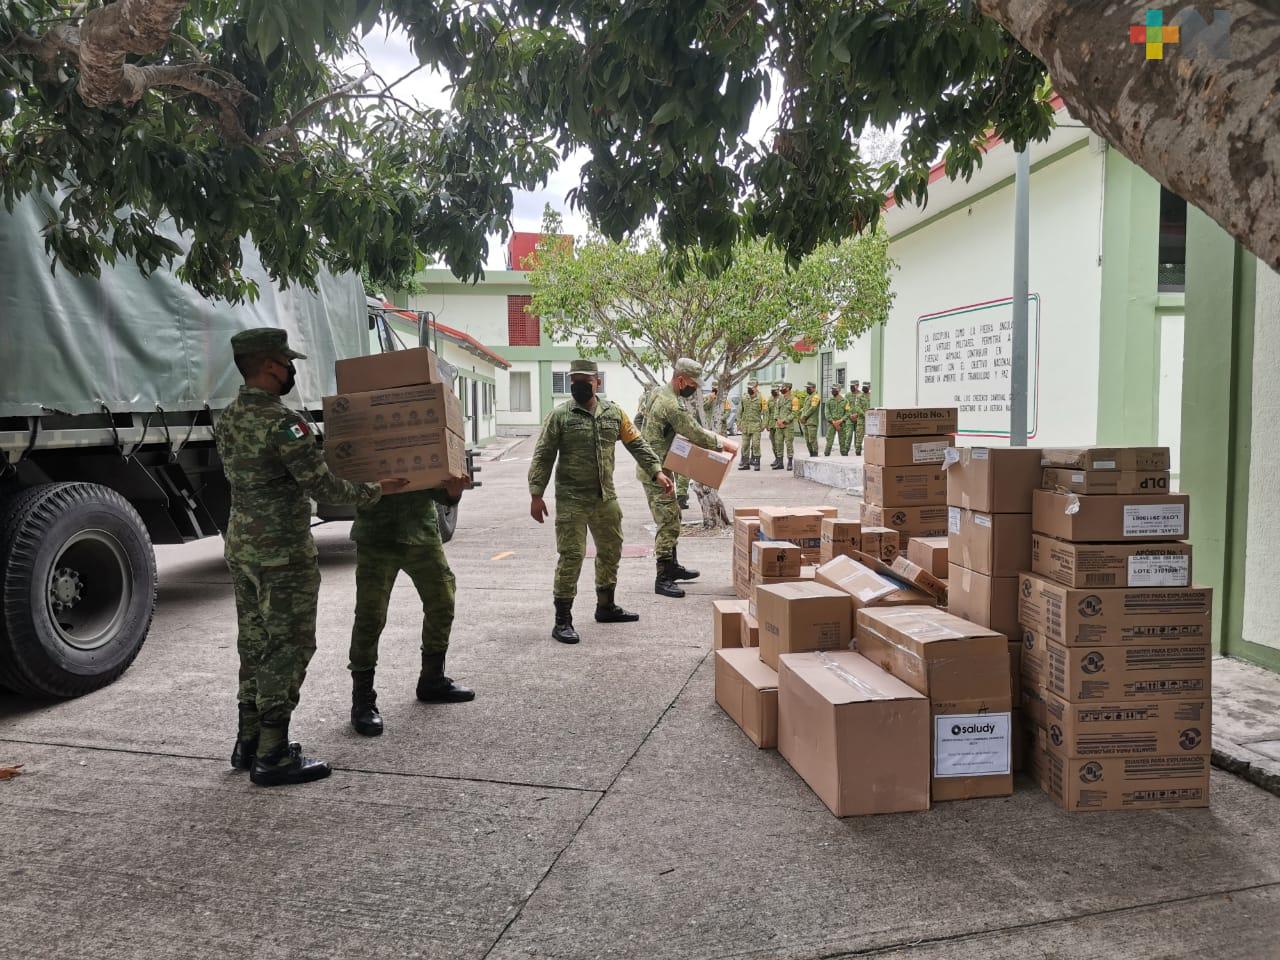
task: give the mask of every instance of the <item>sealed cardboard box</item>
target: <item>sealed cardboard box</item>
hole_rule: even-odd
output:
[[[1022,689],[1021,707],[1024,713],[1034,726],[1046,729],[1048,724],[1047,702],[1046,704],[1047,690],[1042,686],[1029,686],[1024,682]]]
[[[1045,695],[1049,752],[1065,757],[1188,755],[1208,756],[1211,752],[1211,703],[1208,697],[1189,699],[1168,699],[1152,698],[1122,702],[1072,703],[1049,691]]]
[[[706,449],[699,447],[683,436],[677,435],[673,440],[669,451],[664,461],[664,467],[691,480],[718,490],[728,477],[735,457],[734,453]]]
[[[1007,795],[1012,792],[1012,699],[1007,638],[1001,634],[928,606],[860,609],[856,619],[856,644],[859,653],[930,699],[933,724],[932,749],[932,799],[936,801]]]
[[[1068,701],[1128,701],[1159,697],[1188,698],[1211,696],[1211,643],[1202,641],[1106,646],[1069,647],[1049,641],[1047,645],[1047,668],[1045,685],[1049,691]]]
[[[1041,451],[1042,466],[1065,468],[1077,470],[1167,471],[1172,468],[1169,447],[1133,447],[1119,448],[1097,447],[1079,447],[1075,448],[1050,448]]]
[[[1156,494],[1113,496],[1092,496],[1036,490],[1033,499],[1033,530],[1063,540],[1079,542],[1103,542],[1185,540],[1189,534],[1190,498],[1181,494]]]
[[[428,430],[399,432],[385,435],[331,441],[324,446],[325,461],[334,474],[346,480],[362,482],[375,482],[387,478],[406,478],[409,482],[406,491],[437,488],[450,478],[462,478],[467,476],[465,441],[461,437],[444,427]]]
[[[741,622],[741,647],[756,650],[759,646],[759,629],[758,620],[748,611],[743,616]],[[754,655],[758,657],[758,652]]]
[[[741,620],[747,611],[747,604],[740,600],[715,600],[713,604],[713,650],[741,647]]]
[[[761,507],[759,517],[763,536],[771,540],[796,542],[800,540],[811,540],[820,545],[823,514],[818,508]]]
[[[464,420],[459,400],[450,387],[440,384],[427,384],[364,393],[342,394],[323,398],[325,434],[327,440],[364,439],[393,434],[445,428],[461,436],[464,432]]]
[[[868,410],[865,416],[865,433],[869,436],[902,437],[954,434],[958,428],[958,408],[917,408],[877,408]]]
[[[887,527],[871,526],[862,526],[861,531],[862,548],[860,552],[873,556],[887,563],[891,563],[898,556],[900,540],[897,531]]]
[[[735,521],[739,518],[758,518],[759,510],[759,506],[740,506],[732,508],[732,516]]]
[[[761,662],[753,649],[724,649],[715,651],[715,700],[759,748],[773,748],[777,746],[778,726],[778,676],[775,671]]]
[[[842,592],[851,597],[854,609],[872,606],[914,605],[933,605],[937,602],[928,594],[895,577],[883,574],[850,557],[838,557],[818,567],[816,576],[817,582]]]
[[[953,563],[949,567],[948,588],[948,610],[955,615],[993,629],[1009,637],[1019,637],[1018,617],[1019,613],[1018,577],[989,577]]]
[[[1048,467],[1043,469],[1042,488],[1080,494],[1099,495],[1116,495],[1166,493],[1170,492],[1170,473],[1166,471],[1133,471],[1099,470],[1080,471],[1063,468]]]
[[[861,525],[859,521],[849,518],[824,518],[821,525],[819,560],[823,562],[842,555],[846,556],[861,551]]]
[[[953,506],[948,508],[949,554],[950,562],[988,576],[1001,577],[1015,577],[1029,568],[1031,559],[1031,515],[1027,513],[985,513]]]
[[[336,364],[336,385],[338,394],[347,394],[379,391],[422,384],[440,384],[444,381],[435,355],[428,347],[419,347],[360,357],[338,360]]]
[[[752,571],[763,577],[777,578],[786,577],[799,577],[801,566],[801,548],[784,541],[756,541],[752,546]]]
[[[947,449],[954,446],[955,439],[953,435],[933,435],[929,436],[895,437],[867,436],[864,440],[863,453],[864,464],[884,466],[901,466],[943,463]]]
[[[810,508],[819,512],[824,519],[833,519],[839,516],[838,507],[826,505],[821,505]]]
[[[929,571],[905,557],[900,555],[891,563],[891,572],[915,588],[923,591],[934,597],[940,605],[945,606],[947,599],[947,585],[945,581],[936,577]]]
[[[948,509],[945,504],[887,507],[876,504],[864,502],[861,509],[861,518],[864,529],[868,527],[886,527],[896,530],[902,542],[914,537],[925,537],[946,536],[948,527]]]
[[[908,542],[907,558],[930,572],[937,578],[944,580],[948,577],[949,555],[949,541],[947,537],[911,537]]]
[[[1020,666],[1023,686],[1035,687],[1044,687],[1047,681],[1048,659],[1048,641],[1043,635],[1023,626],[1021,633],[1021,649]]]
[[[886,467],[869,464],[864,467],[864,497],[866,502],[888,507],[941,504],[946,500],[947,478],[940,464],[928,464],[921,466],[908,466]]]
[[[1186,587],[1192,584],[1191,544],[1184,542],[1078,544],[1060,540],[1035,532],[1031,538],[1031,571],[1066,586],[1079,587],[1131,587],[1164,586]]]
[[[779,659],[779,752],[837,817],[926,810],[929,806],[930,768],[930,720],[928,699],[857,654],[845,650],[828,653],[788,654]]]
[[[956,449],[948,453],[946,501],[948,505],[989,513],[1030,513],[1032,492],[1042,485],[1042,472],[1039,450],[1024,448],[996,448],[974,447]]]
[[[1044,768],[1041,786],[1060,806],[1069,811],[1177,809],[1209,806],[1210,758],[1205,756],[1182,755],[1100,758],[1066,758],[1045,750],[1041,758]]]
[[[763,586],[773,586],[792,583],[800,583],[806,579],[803,568],[800,575],[789,577],[764,577],[753,571],[751,580],[748,607],[748,612],[754,617],[758,617],[758,589]]]
[[[751,545],[755,540],[759,539],[759,534],[761,527],[761,522],[757,515],[734,517],[734,543],[735,549],[739,549],[749,554]]]
[[[1098,590],[1071,588],[1033,574],[1022,574],[1019,579],[1019,618],[1024,627],[1066,646],[1109,645],[1181,640],[1190,641],[1211,641],[1212,589],[1205,587],[1187,587],[1117,588]],[[956,596],[953,583],[949,595]]]
[[[852,638],[852,606],[846,593],[816,582],[798,582],[761,586],[756,589],[757,613],[760,631],[760,659],[776,670],[779,655],[786,653],[847,649]]]

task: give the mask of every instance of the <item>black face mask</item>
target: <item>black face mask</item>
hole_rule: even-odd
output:
[[[756,396],[756,391],[753,387],[748,389],[748,394],[753,397]]]
[[[688,398],[693,396],[697,390],[696,386],[690,385],[679,390],[679,395],[684,398]]]
[[[285,367],[289,374],[281,387],[281,392],[280,396],[284,396],[292,392],[296,384],[296,368],[292,362]]]
[[[570,392],[572,397],[581,405],[588,405],[594,394],[594,385],[589,381],[573,381],[570,385]]]
[[[838,398],[839,396],[839,391],[833,390],[830,395],[834,398]]]

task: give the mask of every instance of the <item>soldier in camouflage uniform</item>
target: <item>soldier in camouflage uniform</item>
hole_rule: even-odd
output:
[[[789,381],[781,384],[780,395],[777,407],[777,422],[782,441],[782,448],[786,455],[785,469],[792,469],[794,460],[794,445],[796,426],[802,408],[800,397],[793,395],[793,386]],[[784,468],[780,455],[775,468]]]
[[[555,621],[552,638],[571,645],[580,640],[572,620],[572,609],[584,556],[588,529],[596,548],[597,623],[635,622],[639,617],[615,604],[615,592],[623,542],[622,515],[613,484],[615,446],[620,440],[635,459],[640,476],[661,490],[672,504],[673,482],[662,470],[660,460],[619,406],[595,393],[600,384],[596,362],[576,359],[570,366],[572,400],[558,406],[546,418],[536,444],[529,472],[530,514],[540,524],[548,514],[543,496],[555,467],[557,564],[553,590]]]
[[[816,457],[819,451],[818,440],[818,433],[821,405],[821,398],[816,391],[816,384],[812,382],[807,382],[805,395],[800,398],[802,405],[799,414],[799,422],[809,456]]]
[[[775,384],[771,389],[771,396],[768,407],[765,412],[767,426],[773,458],[770,469],[783,469],[783,434],[776,421],[781,415],[780,401],[781,397],[780,384]]]
[[[754,379],[748,381],[747,388],[739,398],[738,426],[742,439],[740,471],[753,468],[758,472],[761,467],[761,435],[769,407],[769,401],[759,395],[758,381]]]
[[[650,406],[660,387],[656,386],[645,387],[640,403],[634,426],[641,431]],[[688,497],[689,485],[688,477],[677,474],[673,474],[675,481],[676,502],[681,510],[689,509],[690,504]]]
[[[825,455],[830,456],[838,435],[841,456],[848,456],[853,434],[852,411],[852,401],[841,396],[841,389],[838,384],[831,387],[831,397],[824,401],[824,413],[827,423],[827,434]]]
[[[855,427],[855,452],[857,456],[861,456],[864,441],[866,425],[866,415],[871,406],[871,385],[869,381],[862,385],[861,391],[855,399],[855,409],[857,416]]]
[[[328,763],[302,756],[300,747],[288,741],[289,724],[316,642],[317,605],[320,576],[312,535],[310,502],[371,504],[408,484],[403,480],[385,480],[380,483],[350,483],[331,474],[317,445],[314,427],[280,400],[294,388],[294,360],[306,358],[290,348],[284,330],[261,328],[239,332],[231,340],[235,363],[246,380],[237,397],[220,415],[213,433],[231,494],[230,518],[225,535],[225,555],[231,574],[238,615],[239,687],[239,727],[231,764],[240,769],[250,769],[253,783],[265,786],[308,782],[330,775]]]
[[[708,449],[736,452],[739,446],[731,440],[724,440],[700,426],[681,403],[681,398],[689,398],[696,394],[702,373],[702,367],[693,360],[682,358],[676,362],[672,381],[658,390],[650,407],[643,433],[644,438],[662,463],[678,434],[695,445]],[[636,471],[645,489],[652,515],[658,527],[655,546],[656,564],[655,593],[672,598],[684,597],[684,592],[674,581],[695,579],[699,572],[682,567],[678,561],[677,548],[681,517],[675,503],[641,467]]]
[[[357,545],[356,601],[348,663],[353,685],[351,719],[354,730],[367,737],[383,733],[383,721],[378,709],[374,680],[379,640],[385,626],[392,589],[401,570],[409,575],[423,604],[421,671],[416,690],[417,700],[430,703],[466,702],[474,699],[474,692],[443,675],[454,611],[455,580],[444,553],[438,525],[437,504],[456,505],[471,479],[465,478],[447,480],[442,488],[407,492],[383,497],[378,503],[359,506],[350,535]]]

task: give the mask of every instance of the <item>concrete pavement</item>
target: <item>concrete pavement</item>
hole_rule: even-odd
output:
[[[132,670],[109,688],[68,704],[0,698],[0,764],[25,763],[24,775],[0,785],[0,926],[8,954],[21,958],[430,957],[885,957],[904,958],[1264,957],[1280,955],[1280,800],[1229,773],[1213,772],[1213,807],[1204,811],[1067,815],[1026,782],[1011,798],[939,805],[925,814],[837,820],[774,751],[757,751],[714,704],[708,655],[711,599],[731,595],[729,536],[687,538],[680,558],[704,571],[684,602],[654,597],[652,556],[624,560],[619,600],[643,615],[639,625],[595,625],[589,562],[576,611],[584,642],[574,649],[550,641],[553,530],[529,520],[524,480],[530,440],[485,465],[484,487],[466,498],[450,557],[460,586],[450,673],[479,691],[475,703],[426,707],[413,700],[420,609],[407,579],[397,584],[378,677],[387,735],[369,742],[349,731],[345,654],[353,597],[353,551],[342,524],[318,528],[324,572],[318,645],[293,732],[339,769],[328,782],[274,792],[255,789],[226,765],[234,728],[235,621],[220,541],[160,549],[161,595],[153,632]],[[857,502],[767,467],[760,473],[734,473],[726,492],[729,502]],[[629,545],[650,544],[647,509],[624,452],[617,469]]]

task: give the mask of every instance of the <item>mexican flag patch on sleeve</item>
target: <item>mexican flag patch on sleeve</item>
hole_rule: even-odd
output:
[[[285,428],[286,437],[290,439],[302,439],[312,434],[310,426],[304,421],[299,421]]]

